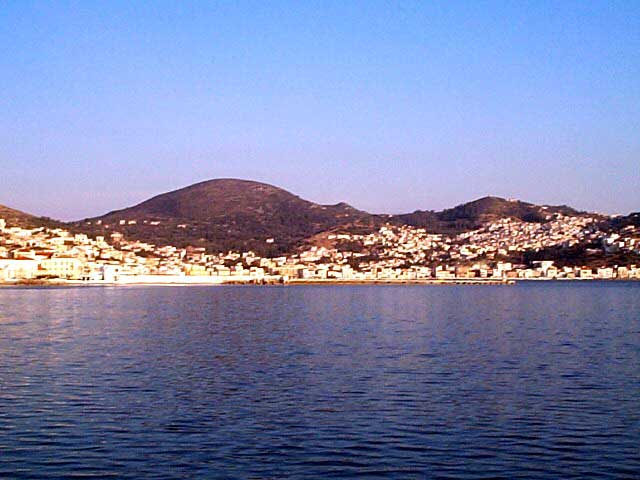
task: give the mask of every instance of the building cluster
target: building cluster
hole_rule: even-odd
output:
[[[94,239],[82,234],[73,234],[63,229],[26,229],[8,225],[0,218],[0,282],[58,279],[81,282],[126,283],[266,283],[298,281],[416,281],[471,279],[503,280],[514,279],[640,279],[640,264],[562,267],[547,259],[526,265],[512,261],[517,254],[531,251],[538,252],[550,247],[570,247],[580,244],[596,245],[602,253],[612,254],[624,252],[640,256],[640,230],[632,225],[612,234],[599,230],[596,219],[588,217],[569,217],[555,214],[545,223],[531,223],[505,218],[486,224],[482,228],[456,235],[433,234],[416,227],[387,225],[370,234],[331,233],[325,235],[323,245],[310,246],[291,255],[267,259],[250,252],[207,253],[204,248],[161,246],[125,239],[122,234],[114,232],[107,238],[98,236]]]
[[[618,233],[608,234],[600,230],[594,217],[573,217],[554,214],[544,223],[527,222],[506,218],[485,224],[482,228],[455,235],[432,234],[423,229],[407,226],[385,226],[378,231],[367,235],[333,234],[326,238],[335,245],[331,249],[314,247],[300,255],[302,260],[318,261],[318,257],[326,257],[330,266],[348,266],[347,274],[358,279],[459,279],[480,278],[503,279],[618,279],[640,278],[640,265],[603,265],[594,268],[587,266],[562,267],[549,260],[535,261],[528,265],[515,263],[511,259],[527,252],[539,252],[551,247],[568,248],[581,244],[598,245],[598,253],[612,253],[625,252],[640,257],[640,228],[629,226]],[[330,270],[328,274],[340,277],[339,273]]]

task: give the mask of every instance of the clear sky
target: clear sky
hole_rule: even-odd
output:
[[[46,1],[6,0],[0,3],[0,204],[55,218],[77,219],[128,206],[150,196],[210,178],[234,177],[266,181],[318,203],[346,202],[372,212],[397,212],[448,207],[489,194],[613,213],[640,211],[640,1],[455,1],[377,2],[320,1],[190,2]]]

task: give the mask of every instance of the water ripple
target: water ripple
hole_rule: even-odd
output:
[[[447,479],[510,478],[638,478],[640,464],[640,284],[593,284],[533,284],[504,288],[360,287],[258,288],[220,287],[101,289],[1,289],[0,298],[0,478],[44,478],[438,478]]]

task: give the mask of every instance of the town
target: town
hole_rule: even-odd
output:
[[[316,237],[313,245],[303,246],[293,254],[272,258],[261,257],[252,252],[211,253],[202,248],[150,244],[128,239],[116,231],[107,237],[74,234],[62,228],[20,228],[0,219],[0,283],[132,284],[221,284],[225,283],[256,284],[413,282],[418,283],[490,283],[532,279],[585,280],[640,279],[640,264],[611,265],[605,262],[597,267],[583,265],[561,266],[552,260],[539,260],[526,264],[509,260],[523,253],[542,251],[546,248],[559,247],[567,248],[583,243],[598,245],[598,253],[625,252],[640,258],[640,228],[627,226],[619,233],[607,233],[598,229],[596,219],[588,216],[572,217],[554,213],[543,224],[505,218],[486,224],[479,229],[454,235],[435,234],[407,225],[386,225],[371,233],[327,232]]]

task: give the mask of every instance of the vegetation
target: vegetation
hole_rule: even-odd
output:
[[[76,227],[97,235],[108,235],[116,231],[123,233],[126,237],[157,244],[169,244],[181,247],[189,245],[205,247],[210,251],[252,250],[263,255],[277,255],[290,251],[307,238],[340,225],[346,224],[371,216],[343,203],[332,205],[321,205],[304,200],[284,190],[258,182],[230,179],[219,179],[205,182],[157,196],[131,208],[112,212],[100,217],[76,223]]]
[[[8,225],[24,228],[38,228],[42,227],[51,228],[56,228],[62,226],[62,222],[54,220],[48,217],[39,217],[0,205],[0,219],[5,219]]]
[[[64,227],[75,233],[109,236],[116,232],[124,234],[127,239],[162,245],[205,247],[210,252],[237,250],[245,251],[252,250],[261,255],[272,257],[291,252],[302,245],[312,245],[315,236],[323,232],[367,234],[387,223],[424,228],[432,233],[454,234],[478,228],[486,222],[506,217],[519,219],[526,222],[544,222],[549,214],[556,213],[573,216],[585,215],[567,206],[542,206],[494,197],[486,197],[442,211],[418,210],[411,213],[396,215],[374,215],[354,208],[345,203],[322,205],[305,200],[282,189],[262,183],[235,179],[215,179],[156,196],[133,207],[111,212],[103,216],[65,224],[45,217],[37,217],[0,205],[0,218],[6,219],[8,224],[27,228],[42,227]],[[560,264],[580,263],[584,257],[602,262],[602,258],[596,258],[585,245],[569,249],[558,248],[531,253],[525,258],[511,259],[525,263],[544,258],[555,260]],[[640,225],[640,213],[634,213],[625,217],[600,217],[601,226],[605,231],[618,232],[627,227]],[[340,250],[357,252],[359,247],[352,242],[335,242]],[[377,252],[369,252],[373,257]]]
[[[554,213],[560,213],[564,215],[578,216],[584,214],[566,206],[540,206],[524,202],[508,200],[489,196],[439,212],[418,210],[412,213],[392,216],[392,222],[400,224],[405,224],[429,230],[430,232],[452,234],[479,228],[483,223],[501,218],[515,218],[523,221],[540,223],[545,221],[547,215]]]

